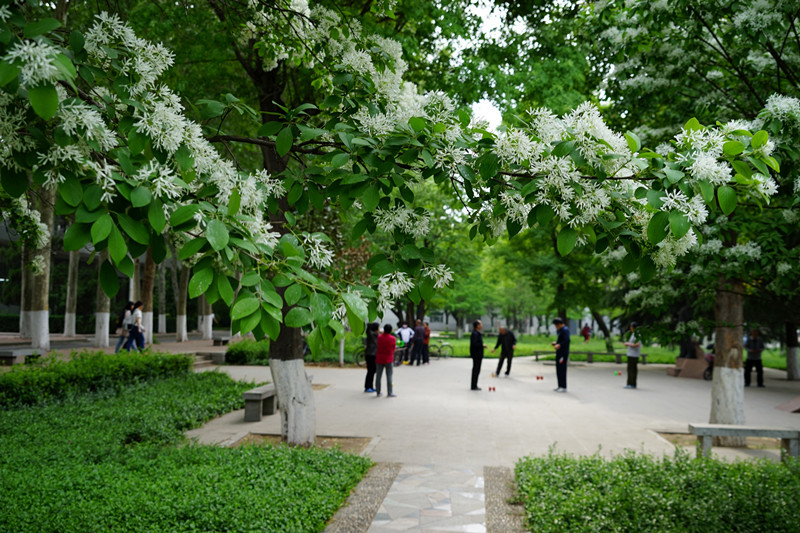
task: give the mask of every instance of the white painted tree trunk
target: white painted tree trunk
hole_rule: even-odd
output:
[[[211,340],[213,337],[213,314],[203,315],[202,314],[201,327],[202,340]]]
[[[796,347],[789,347],[787,350],[787,380],[800,380],[800,348]]]
[[[76,316],[78,283],[78,274],[80,259],[80,251],[70,251],[69,258],[66,304],[64,316],[64,335],[70,337],[76,336]]]
[[[49,310],[43,310],[23,311],[26,315],[25,319],[28,325],[31,343],[31,348],[40,348],[46,351],[50,349],[49,320]]]
[[[144,333],[145,341],[146,345],[152,345],[153,341],[153,311],[145,311],[142,315],[142,324],[145,329]]]
[[[107,311],[103,312],[95,312],[95,333],[93,346],[100,348],[109,347],[110,312]]]
[[[344,367],[344,355],[345,341],[344,336],[340,339],[339,352],[339,363],[340,367]]]
[[[66,313],[64,317],[64,336],[75,337],[76,335],[76,313]]]
[[[284,440],[291,444],[308,447],[314,444],[316,436],[316,409],[310,380],[306,373],[302,359],[281,360],[277,359],[270,359],[270,367],[276,390],[281,420],[281,433]]]
[[[161,312],[158,316],[158,332],[161,333],[167,333],[167,318],[166,314],[161,314]]]
[[[188,342],[187,321],[187,317],[184,313],[183,315],[176,315],[176,342]]]
[[[158,333],[167,333],[166,307],[166,263],[163,262],[157,266],[157,278],[158,288],[157,292],[158,298]]]

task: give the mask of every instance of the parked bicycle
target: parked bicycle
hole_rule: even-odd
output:
[[[437,361],[443,357],[446,358],[452,357],[454,352],[451,344],[440,340],[431,343],[429,347],[429,352],[432,357],[436,357]]]

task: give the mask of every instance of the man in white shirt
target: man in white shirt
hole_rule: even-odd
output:
[[[414,336],[414,330],[411,329],[406,322],[403,322],[401,326],[397,332],[397,337],[404,344],[402,358],[403,360],[403,364],[408,364],[408,360],[410,344]]]

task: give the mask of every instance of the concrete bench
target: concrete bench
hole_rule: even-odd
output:
[[[0,350],[0,364],[8,366],[15,364],[24,364],[26,357],[36,356],[40,355],[40,349],[22,347],[20,348],[7,348]]]
[[[785,428],[773,428],[720,424],[689,424],[689,431],[701,439],[702,447],[698,451],[698,456],[708,457],[712,448],[712,437],[761,437],[781,439],[782,448],[789,457],[800,457],[800,430]]]
[[[588,363],[594,363],[594,355],[603,355],[614,356],[616,364],[622,364],[622,360],[623,354],[619,353],[595,352],[573,351],[575,352],[570,352],[570,355],[585,355]],[[534,351],[533,355],[538,362],[540,355],[554,355],[555,351]],[[640,357],[640,361],[642,365],[646,365],[646,354],[642,353]]]
[[[223,346],[228,344],[230,340],[230,336],[214,336],[213,339],[213,346]]]
[[[245,409],[244,418],[245,422],[257,422],[261,420],[263,415],[271,415],[275,413],[276,409],[276,393],[274,384],[267,384],[244,392],[243,397],[245,401]]]

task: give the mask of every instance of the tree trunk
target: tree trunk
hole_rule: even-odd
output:
[[[152,257],[151,249],[148,247],[145,263],[141,286],[142,292],[142,324],[144,328],[145,343],[151,345],[153,341],[153,307],[156,265]]]
[[[743,340],[743,285],[741,281],[728,279],[720,275],[715,298],[715,352],[710,423],[743,425],[745,421],[743,405],[744,391],[742,362]],[[725,446],[745,446],[745,439],[738,437],[715,437],[715,443]]]
[[[167,308],[166,301],[166,262],[163,262],[158,265],[157,270],[158,289],[157,293],[158,297],[158,333],[167,333],[166,308]]]
[[[64,335],[70,337],[76,336],[76,314],[78,286],[78,274],[80,259],[80,251],[70,251],[69,260],[66,303],[64,317]]]
[[[188,286],[191,270],[181,264],[180,267],[178,288],[177,295],[176,324],[176,342],[188,342],[187,321],[187,314]]]
[[[787,380],[800,380],[800,363],[797,330],[797,322],[785,322],[785,339],[787,354]]]
[[[213,312],[212,307],[208,302],[205,295],[201,295],[199,301],[198,310],[201,317],[200,323],[201,327],[200,329],[203,340],[211,340],[213,337]]]
[[[23,245],[21,253],[21,278],[20,309],[19,335],[22,339],[26,339],[30,338],[30,326],[27,320],[28,314],[22,311],[27,308],[30,296],[29,289],[31,283],[32,273],[28,266],[31,262],[32,258],[32,252],[29,246]]]
[[[130,293],[130,300],[135,302],[142,300],[141,285],[141,278],[140,259],[135,257],[134,262],[134,275],[131,280]]]
[[[316,437],[316,411],[311,384],[305,371],[302,355],[302,337],[300,328],[290,328],[283,326],[277,339],[270,343],[270,365],[280,409],[282,438],[288,443],[306,447],[313,445]],[[284,316],[288,310],[284,309]]]
[[[455,319],[456,323],[456,328],[455,332],[456,336],[457,339],[461,339],[463,335],[464,325],[464,320],[463,316],[458,315],[453,315]]]
[[[22,311],[26,316],[32,347],[50,350],[49,319],[49,287],[51,263],[51,242],[54,214],[55,190],[41,189],[37,207],[40,213],[40,220],[47,229],[48,235],[47,244],[43,247],[32,251],[31,255],[32,263],[39,266],[40,270],[33,272],[26,287],[26,304]]]
[[[599,328],[603,332],[606,346],[608,353],[614,353],[614,345],[612,337],[608,327],[605,322],[603,317],[599,313],[592,309],[591,313]]]
[[[97,254],[97,261],[98,273],[96,293],[95,332],[93,346],[100,348],[109,347],[110,312],[110,299],[103,290],[100,281],[100,268],[108,260],[108,248]]]

